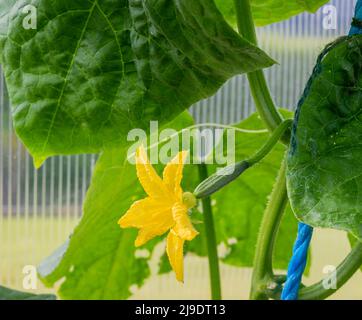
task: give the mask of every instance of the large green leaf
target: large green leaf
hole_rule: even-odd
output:
[[[251,0],[251,4],[253,16],[256,25],[262,26],[288,19],[293,16],[306,11],[313,13],[317,11],[321,6],[329,2],[329,0]],[[234,0],[216,0],[217,5],[226,18],[233,26],[236,25],[236,18],[234,8]]]
[[[288,187],[293,209],[299,219],[313,226],[339,229],[352,232],[357,238],[362,239],[362,204],[361,200],[362,180],[362,42],[362,36],[354,36],[340,39],[329,47],[320,58],[314,75],[310,81],[306,96],[301,102],[298,109],[288,164]]]
[[[134,243],[137,232],[135,229],[121,229],[117,223],[119,219],[127,210],[134,201],[146,197],[137,177],[135,167],[127,161],[127,149],[112,149],[104,152],[100,157],[95,168],[90,188],[85,201],[83,218],[71,237],[70,242],[55,252],[53,256],[42,264],[38,270],[43,281],[50,286],[65,276],[65,280],[61,286],[59,292],[60,297],[66,299],[127,299],[131,294],[130,288],[134,285],[141,286],[150,273],[148,262],[154,245],[163,238],[156,239],[146,247],[148,256],[136,249]],[[192,124],[192,118],[186,114],[182,114],[169,127],[179,130]],[[192,190],[186,184],[185,189]]]
[[[37,9],[37,30],[25,30],[22,25],[24,16],[21,11],[28,1],[20,0],[15,2],[13,10],[0,21],[9,20],[9,28],[0,28],[0,47],[5,75],[13,108],[15,129],[39,165],[46,157],[57,154],[93,153],[114,145],[125,145],[127,133],[135,127],[148,128],[150,120],[157,120],[163,125],[194,103],[213,94],[226,80],[234,75],[270,66],[274,63],[266,54],[239,36],[225,21],[212,0],[144,0],[59,0],[51,1],[41,0],[31,1]]]
[[[26,292],[23,292],[11,289],[1,286],[0,287],[0,300],[56,300],[56,298],[54,295],[46,294],[42,294],[38,295]]]

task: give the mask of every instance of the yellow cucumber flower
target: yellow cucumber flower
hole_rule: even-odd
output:
[[[151,164],[145,150],[142,146],[137,149],[135,157],[137,173],[138,178],[148,197],[135,202],[118,222],[121,228],[135,227],[139,229],[138,235],[135,241],[135,246],[139,247],[155,237],[162,235],[168,231],[166,251],[171,265],[176,275],[178,281],[183,281],[183,248],[185,240],[192,241],[198,234],[192,224],[187,211],[196,205],[196,198],[189,192],[184,193],[180,185],[182,178],[183,167],[188,155],[186,151],[179,152],[176,156],[165,168],[163,172],[163,179],[160,178]]]

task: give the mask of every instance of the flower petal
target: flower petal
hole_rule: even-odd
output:
[[[177,234],[171,229],[167,237],[167,243],[166,250],[171,266],[174,271],[176,275],[176,279],[181,282],[183,282],[184,273],[183,270],[183,252],[184,240],[177,236]]]
[[[172,212],[173,218],[175,222],[175,225],[173,229],[178,236],[184,240],[192,241],[199,233],[195,230],[188,215],[188,210],[186,206],[184,204],[180,203],[176,203],[172,208]]]
[[[170,229],[174,224],[173,216],[171,207],[150,197],[149,197],[142,200],[136,201],[119,221],[119,225],[123,228],[132,227],[139,228],[140,230],[137,238],[135,244],[137,247],[144,244],[156,236],[162,235]]]
[[[141,146],[137,149],[135,158],[136,162],[137,175],[140,182],[146,193],[151,197],[162,199],[165,201],[171,200],[172,195],[155,170],[148,159],[147,154],[143,146]]]
[[[157,226],[157,228],[152,228],[145,229],[147,228],[141,229],[139,231],[137,237],[135,241],[135,247],[139,247],[145,244],[149,241],[153,239],[154,237],[159,236],[163,234],[169,230],[169,228],[167,227],[162,228],[159,226]]]
[[[181,183],[184,164],[185,163],[188,156],[188,152],[186,151],[182,151],[177,154],[174,158],[165,168],[163,172],[163,181],[168,188],[176,195],[177,199],[177,200],[181,201],[182,194],[183,192],[180,185]]]

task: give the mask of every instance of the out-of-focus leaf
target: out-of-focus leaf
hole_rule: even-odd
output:
[[[84,215],[79,225],[75,230],[70,239],[69,245],[65,253],[62,249],[57,251],[54,257],[44,262],[38,270],[43,281],[50,286],[65,276],[58,293],[62,299],[127,299],[131,294],[132,285],[141,286],[150,274],[148,263],[154,245],[163,238],[156,239],[145,247],[136,250],[134,245],[137,229],[121,229],[117,223],[120,217],[124,214],[134,201],[146,197],[137,177],[135,167],[127,161],[127,149],[112,149],[104,152],[98,160],[84,206]],[[187,114],[181,114],[169,127],[179,130],[192,124],[192,118]],[[63,257],[59,263],[59,256]],[[186,184],[185,190],[189,189]]]
[[[323,5],[329,2],[329,0],[306,0],[302,1],[298,0],[250,0],[251,4],[253,16],[256,25],[262,26],[288,19],[293,16],[305,12],[314,13]],[[236,19],[234,7],[234,0],[216,0],[217,5],[231,25],[236,26]]]
[[[137,180],[134,166],[124,161],[124,151],[109,150],[102,155],[98,162],[84,208],[84,217],[72,236],[64,257],[61,249],[56,256],[63,256],[60,264],[52,263],[48,269],[53,271],[44,276],[44,281],[50,285],[65,277],[59,292],[60,296],[67,299],[126,299],[132,294],[130,288],[134,285],[141,286],[150,273],[147,262],[155,244],[164,239],[160,237],[142,249],[142,255],[134,247],[136,230],[128,229],[123,230],[118,227],[117,220],[136,199],[143,198],[144,194]],[[213,198],[213,204],[218,243],[224,247],[222,261],[235,266],[252,266],[257,236],[262,216],[285,150],[281,144],[262,162]],[[280,231],[274,265],[278,268],[285,269],[291,253],[292,244],[296,234],[297,221],[288,209]],[[237,146],[236,159],[240,160],[254,153],[268,139],[269,133],[247,133],[243,131],[237,133]],[[187,243],[184,251],[202,256],[206,255],[206,247],[204,227],[202,223],[197,223],[204,219],[198,207],[191,216],[196,228],[201,234],[194,240]],[[184,190],[191,191],[198,185],[197,165],[187,165],[184,172],[183,185]],[[244,121],[237,127],[252,130],[265,129],[256,114]],[[161,259],[161,273],[169,272],[170,268],[166,256]],[[182,125],[178,124],[170,127],[186,128],[188,122],[184,121]],[[217,167],[209,165],[210,172]]]

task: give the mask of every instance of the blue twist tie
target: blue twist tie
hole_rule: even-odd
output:
[[[303,274],[306,266],[307,260],[308,251],[313,232],[313,228],[303,223],[299,223],[298,228],[298,232],[297,239],[294,245],[293,251],[293,255],[289,264],[287,275],[287,279],[284,286],[281,297],[282,300],[296,300],[298,297],[298,293]]]

